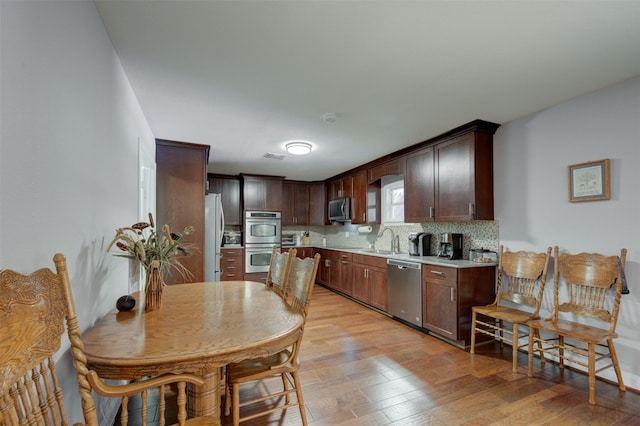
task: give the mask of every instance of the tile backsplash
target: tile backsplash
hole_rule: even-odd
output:
[[[499,247],[499,226],[497,221],[467,221],[463,222],[440,222],[416,224],[385,225],[371,224],[371,233],[360,233],[359,228],[363,225],[351,225],[353,224],[302,227],[298,226],[286,226],[283,230],[299,232],[310,231],[310,244],[320,246],[324,237],[328,247],[363,248],[369,248],[373,244],[376,249],[390,250],[391,244],[391,232],[385,232],[381,236],[377,236],[386,228],[390,228],[395,235],[399,235],[400,245],[400,252],[408,253],[408,234],[415,232],[424,232],[432,234],[431,239],[431,255],[437,254],[438,237],[440,233],[450,232],[463,234],[463,258],[468,260],[468,251],[472,248],[483,248],[497,252]]]

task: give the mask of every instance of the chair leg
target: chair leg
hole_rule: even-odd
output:
[[[224,414],[225,416],[229,416],[231,407],[232,396],[231,395],[231,387],[227,376],[226,375],[225,380],[225,409]]]
[[[595,405],[595,344],[589,342],[588,347],[588,375],[589,397],[589,404]]]
[[[232,396],[233,414],[233,422],[234,426],[239,426],[239,391],[240,385],[238,384],[232,384],[231,386],[233,394]]]
[[[610,352],[613,365],[616,375],[618,382],[619,390],[624,392],[626,390],[621,373],[617,356],[617,355],[612,338],[606,341]]]
[[[562,370],[564,367],[564,336],[560,335],[559,337],[558,335],[558,342],[559,346],[558,350],[559,360],[559,366]]]
[[[499,333],[500,339],[499,337],[500,343],[500,347],[502,351],[504,348],[504,327],[503,320],[498,320]]]
[[[290,403],[290,396],[288,392],[287,392],[289,388],[288,387],[288,380],[286,376],[286,373],[282,373],[281,376],[283,386],[283,390],[285,393],[285,403],[288,404]]]
[[[518,347],[519,343],[518,334],[518,325],[517,323],[513,323],[512,346],[512,372],[515,373],[517,372],[517,367]]]
[[[540,337],[540,333],[539,329],[533,329],[535,330],[530,330],[530,334],[533,332],[537,342],[538,346],[539,356],[540,356],[541,364],[545,364],[546,360],[544,354],[543,348],[542,341]]]
[[[301,385],[298,374],[297,370],[293,370],[291,373],[293,379],[296,392],[296,396],[298,400],[298,403],[301,417],[303,426],[307,426],[307,421]]]
[[[529,378],[533,377],[533,352],[534,334],[534,329],[530,329],[528,343],[528,360],[527,375]],[[539,330],[535,329],[536,333]]]
[[[472,311],[472,315],[471,334],[470,353],[473,354],[475,353],[475,349],[476,331],[476,319],[477,313],[474,311]]]

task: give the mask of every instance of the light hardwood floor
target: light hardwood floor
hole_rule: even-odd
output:
[[[501,352],[499,346],[491,343],[478,347],[475,355],[411,328],[317,285],[314,290],[301,353],[301,377],[309,424],[314,426],[327,425],[529,425],[533,424],[594,425],[640,425],[640,394],[630,390],[621,394],[616,385],[597,380],[596,406],[588,405],[588,387],[586,374],[566,369],[562,373],[557,365],[548,362],[542,369],[536,360],[535,378],[526,377],[526,353],[519,354],[519,371],[511,373],[510,347]],[[242,425],[300,425],[299,412],[294,407],[283,414]],[[259,391],[259,387],[249,386],[243,393]],[[282,385],[280,381],[270,381],[267,386]],[[225,425],[233,424],[229,416],[223,420]]]

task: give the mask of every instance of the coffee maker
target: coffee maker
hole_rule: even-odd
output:
[[[463,245],[463,235],[458,233],[442,233],[439,238],[438,249],[438,256],[443,258],[452,259],[450,260],[462,259]]]
[[[408,237],[409,255],[418,256],[428,256],[430,251],[430,242],[431,234],[427,233],[410,233]]]

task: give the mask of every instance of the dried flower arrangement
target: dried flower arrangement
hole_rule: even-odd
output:
[[[122,252],[113,255],[138,261],[148,273],[153,265],[158,265],[159,270],[176,271],[186,280],[190,280],[194,275],[180,263],[178,254],[189,255],[193,249],[193,245],[183,242],[184,237],[194,232],[195,228],[191,226],[185,227],[182,233],[172,233],[168,225],[164,225],[160,231],[156,230],[153,215],[149,212],[149,222],[140,222],[128,227],[116,229],[116,234],[106,251],[110,251],[114,245]]]

